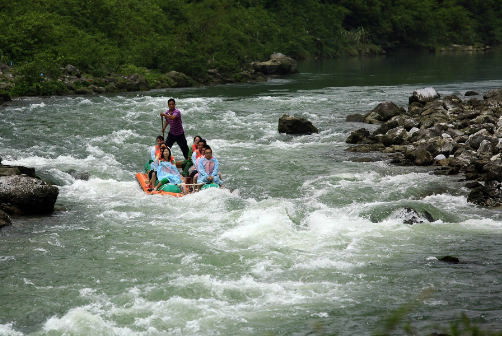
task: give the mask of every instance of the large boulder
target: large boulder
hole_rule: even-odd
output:
[[[280,133],[295,134],[307,134],[318,133],[318,130],[311,122],[304,118],[295,117],[284,114],[279,120],[278,126],[278,130]]]
[[[263,62],[254,62],[251,64],[254,70],[254,71],[269,75],[279,74],[280,75],[295,73],[297,72],[296,67],[297,64],[295,60],[283,54],[279,53],[275,53],[270,56],[270,60]]]
[[[176,88],[183,87],[191,87],[193,86],[195,82],[193,79],[186,75],[180,72],[174,71],[169,72],[165,75],[170,79],[173,84],[172,87],[178,87]]]
[[[53,212],[59,191],[56,186],[50,186],[40,179],[23,175],[11,175],[9,176],[0,176],[0,204],[9,204],[15,206],[21,214],[45,214]]]
[[[79,78],[81,77],[81,74],[78,68],[72,65],[68,64],[64,69],[65,74],[68,76],[75,76]]]
[[[396,105],[395,103],[389,101],[385,102],[379,104],[373,109],[364,116],[364,122],[371,124],[379,124],[387,121],[396,116],[406,113],[405,109]]]
[[[128,76],[127,90],[130,91],[145,91],[150,90],[150,85],[149,87],[148,81],[145,76],[137,74],[133,74],[133,75]]]
[[[409,97],[409,104],[411,104],[414,102],[419,102],[423,104],[433,101],[440,98],[440,96],[435,89],[431,87],[426,87],[428,88],[414,90],[414,91],[411,97]]]

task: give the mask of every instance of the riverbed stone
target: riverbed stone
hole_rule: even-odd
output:
[[[260,62],[255,62],[251,63],[252,68],[253,66],[254,71],[262,73],[266,75],[281,75],[294,73],[298,72],[296,70],[297,62],[293,59],[281,53],[273,53],[268,61]]]
[[[309,121],[307,119],[291,116],[285,114],[279,119],[278,128],[279,133],[294,134],[307,134],[318,133],[318,129]]]
[[[11,219],[10,218],[7,213],[6,213],[0,209],[0,228],[11,225],[12,223]]]
[[[356,144],[364,142],[365,143],[371,143],[370,137],[371,135],[369,131],[365,128],[362,128],[351,132],[349,136],[346,141],[347,143],[352,144]]]
[[[360,114],[351,114],[353,115],[348,115],[346,118],[346,122],[354,122],[363,123],[364,121],[364,115]]]
[[[45,214],[53,212],[59,191],[57,187],[48,185],[40,179],[23,175],[14,175],[12,176],[0,176],[0,204],[11,204],[18,208],[25,214]]]
[[[379,104],[373,109],[365,115],[365,122],[371,124],[379,124],[385,122],[389,120],[393,117],[406,113],[406,110],[403,108],[398,106],[393,102],[387,101],[389,102],[383,102]]]
[[[440,96],[439,94],[435,89],[431,87],[426,87],[428,88],[420,89],[416,89],[413,93],[411,97],[409,97],[409,104],[413,103],[414,102],[418,102],[424,104],[435,100],[441,97]]]
[[[482,96],[486,100],[502,101],[502,88],[497,88],[499,89],[492,89],[490,90]]]
[[[466,92],[465,92],[464,96],[474,96],[479,95],[479,93],[475,91],[468,91]]]

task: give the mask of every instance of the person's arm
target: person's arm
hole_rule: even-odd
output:
[[[214,162],[215,164],[213,170],[211,174],[212,177],[217,176],[219,171],[219,163],[217,159],[215,158],[214,157]]]
[[[177,118],[178,118],[179,114],[179,111],[175,110],[174,109],[173,114],[164,113],[160,113],[160,115],[164,117],[166,119],[173,120]]]
[[[197,167],[199,174],[199,181],[203,176],[207,176],[207,174],[204,167],[203,162],[204,159],[202,157],[199,161],[198,167]]]

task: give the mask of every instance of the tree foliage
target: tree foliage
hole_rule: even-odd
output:
[[[0,61],[13,63],[39,73],[44,63],[39,60],[53,60],[61,66],[72,64],[83,70],[97,76],[116,71],[127,64],[165,72],[176,70],[197,78],[213,67],[225,73],[238,72],[252,61],[267,59],[272,52],[281,52],[295,58],[310,57],[332,57],[343,55],[354,43],[380,45],[387,49],[402,47],[426,47],[451,44],[482,44],[497,45],[502,42],[502,2],[498,0],[244,0],[36,0],[14,1],[0,0]]]

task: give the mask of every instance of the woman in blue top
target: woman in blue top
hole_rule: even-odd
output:
[[[156,168],[157,176],[159,183],[155,186],[155,190],[157,190],[164,184],[181,184],[182,180],[181,176],[178,170],[175,165],[170,162],[171,157],[171,150],[167,146],[162,152],[161,160],[157,163]]]

